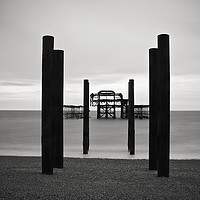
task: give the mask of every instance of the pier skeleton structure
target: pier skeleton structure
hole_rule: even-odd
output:
[[[97,119],[104,118],[111,118],[115,119],[116,117],[116,108],[120,108],[121,110],[121,118],[126,118],[127,112],[127,101],[123,101],[123,96],[121,93],[115,93],[114,91],[110,90],[102,90],[97,93],[92,93],[90,96],[90,102],[91,106],[97,106]],[[123,105],[122,103],[123,102]]]
[[[112,90],[102,90],[97,93],[91,93],[90,96],[90,105],[92,106],[96,106],[97,108],[97,119],[115,119],[116,117],[116,112],[117,108],[121,110],[120,118],[125,119],[129,118],[128,117],[128,99],[124,99],[122,93],[117,93]],[[149,105],[136,105],[134,106],[135,114],[135,118],[143,119],[144,118],[149,118]]]

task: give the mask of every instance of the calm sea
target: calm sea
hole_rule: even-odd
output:
[[[82,155],[82,119],[76,120],[64,120],[64,157],[88,157],[111,158],[123,158],[127,159],[132,158],[144,158],[148,159],[148,130],[149,120],[145,119],[142,120],[136,119],[136,155],[130,156],[127,150],[127,120],[119,119],[114,119],[104,120],[106,119],[96,120],[96,112],[90,112],[90,150],[88,155]],[[0,111],[0,155],[34,156],[41,156],[41,111]],[[194,159],[196,158],[200,159],[200,111],[171,111],[171,141],[170,150],[171,152],[170,157],[173,159]]]

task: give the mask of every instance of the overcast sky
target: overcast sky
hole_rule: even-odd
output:
[[[123,93],[124,97],[127,98],[128,88],[128,79],[135,79],[135,100],[136,104],[148,104],[148,54],[149,48],[157,47],[157,34],[166,33],[170,35],[171,57],[171,110],[200,110],[200,5],[200,0],[53,0],[0,0],[0,109],[41,109],[41,66],[42,36],[47,35],[51,35],[55,37],[55,49],[64,49],[65,55],[65,83],[64,104],[83,104],[83,79],[87,78],[90,82],[90,93],[95,93],[103,89],[109,89]]]

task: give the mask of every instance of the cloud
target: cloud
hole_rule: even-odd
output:
[[[89,80],[90,89],[90,94],[93,93],[97,93],[101,90],[112,90],[118,93],[122,93],[124,98],[127,99],[128,97],[128,83],[129,79],[134,79],[135,91],[135,103],[138,104],[148,104],[148,75],[146,74],[139,74],[133,75],[129,74],[129,75],[125,74],[119,75],[121,74],[107,74],[105,75],[100,75],[92,76]],[[70,81],[66,81],[65,88],[65,99],[64,103],[67,104],[73,104],[77,105],[82,104],[83,100],[83,79],[74,79]]]
[[[40,106],[40,97],[41,95],[40,84],[38,81],[32,80],[23,80],[19,79],[21,80],[5,80],[0,81],[0,109],[13,109],[11,108],[20,109],[38,109]]]
[[[187,75],[180,75],[172,76],[171,79],[171,109],[174,110],[200,110],[200,103],[199,105],[200,99],[200,86],[199,88],[200,82],[200,77],[198,74],[194,75],[189,74]]]
[[[13,81],[3,80],[5,81],[0,81],[0,86],[32,86],[36,84],[31,81],[32,80],[21,81],[23,80]]]

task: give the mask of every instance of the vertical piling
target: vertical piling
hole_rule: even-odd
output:
[[[135,125],[134,108],[134,80],[132,79],[130,79],[129,82],[128,94],[129,98],[128,115],[128,150],[130,151],[130,155],[135,155]]]
[[[157,163],[158,157],[157,153],[158,149],[158,142],[157,144],[158,138],[158,128],[157,124],[158,118],[158,72],[157,58],[158,54],[158,49],[156,48],[153,48],[149,49],[149,106],[150,104],[149,110],[150,114],[149,123],[149,170],[157,170]]]
[[[64,73],[64,51],[62,50],[54,50],[53,53],[53,62],[54,78],[50,81],[52,81],[53,88],[52,86],[53,94],[53,119],[54,117],[52,130],[53,132],[53,167],[56,168],[63,168],[63,83],[64,77],[63,79]]]
[[[41,138],[42,150],[42,173],[52,175],[53,173],[53,146],[52,142],[53,134],[52,130],[53,116],[53,111],[52,109],[53,105],[53,101],[52,84],[51,82],[53,78],[54,73],[53,68],[53,58],[54,38],[51,36],[43,36],[43,40],[42,61],[42,134]]]
[[[100,99],[98,100],[97,111],[97,119],[100,119]]]
[[[83,101],[84,106],[84,110],[83,127],[83,154],[88,154],[89,148],[89,82],[88,80],[84,80],[84,103]]]
[[[158,177],[164,176],[165,177],[169,177],[169,172],[170,140],[170,63],[169,42],[169,35],[165,34],[160,34],[162,35],[158,35],[158,75],[159,91],[158,89],[159,95],[159,102],[158,127],[158,131],[159,135],[158,140],[159,145],[158,166]]]

